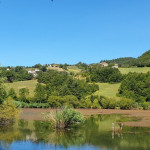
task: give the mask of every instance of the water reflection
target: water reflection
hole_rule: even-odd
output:
[[[39,150],[52,149],[89,149],[94,150],[94,149],[125,150],[150,150],[150,141],[149,143],[150,136],[150,129],[146,128],[137,128],[125,127],[121,122],[124,118],[120,115],[96,115],[86,119],[85,123],[80,125],[71,127],[67,130],[54,130],[51,126],[50,122],[35,121],[31,121],[19,120],[13,127],[1,128],[0,131],[0,150],[4,150],[29,149],[27,150],[34,149]]]

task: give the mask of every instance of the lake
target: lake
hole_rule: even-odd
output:
[[[79,125],[73,126],[66,130],[55,130],[51,127],[51,123],[46,121],[33,121],[19,120],[12,126],[0,128],[0,150],[67,150],[124,150],[150,150],[150,128],[134,127],[128,127],[124,126],[119,122],[135,120],[135,118],[128,118],[121,115],[93,115],[95,116],[88,117],[84,123]]]

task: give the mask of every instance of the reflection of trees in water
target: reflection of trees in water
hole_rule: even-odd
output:
[[[10,144],[2,141],[0,141],[0,150],[10,150],[10,146],[12,146]]]
[[[67,147],[74,146],[78,146],[84,144],[84,141],[85,139],[82,133],[80,132],[73,132],[62,130],[58,130],[54,132],[52,132],[49,136],[49,142],[54,145],[61,145],[67,148]]]
[[[143,128],[140,129],[138,128],[125,127],[121,130],[119,130],[118,122],[116,121],[120,118],[116,115],[104,115],[100,116],[96,116],[88,117],[85,122],[85,123],[78,126],[74,126],[67,130],[54,130],[51,126],[50,122],[38,121],[29,122],[21,120],[18,123],[18,127],[12,128],[14,127],[10,127],[6,129],[1,129],[0,132],[0,146],[3,147],[7,147],[3,149],[9,148],[10,144],[14,141],[25,141],[29,140],[33,142],[40,143],[47,143],[55,145],[60,145],[66,148],[73,146],[81,146],[85,144],[87,144],[102,148],[111,149],[119,149],[123,150],[130,149],[135,150],[144,149],[150,149],[150,142],[149,144],[150,133],[146,133],[147,129]],[[116,129],[113,134],[114,138],[112,140],[112,120],[115,124]],[[123,138],[121,138],[121,137],[123,133]]]

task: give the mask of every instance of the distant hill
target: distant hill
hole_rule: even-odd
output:
[[[109,64],[113,63],[112,64],[116,63],[120,66],[118,67],[127,67],[134,66],[136,61],[136,58],[130,57],[121,57],[123,58],[119,58],[111,60],[106,60],[105,62],[109,63]]]
[[[150,67],[150,50],[147,51],[141,55],[141,56],[137,58],[136,63],[138,67]]]

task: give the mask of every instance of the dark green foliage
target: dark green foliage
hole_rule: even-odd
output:
[[[13,82],[15,79],[15,72],[12,70],[8,71],[6,71],[6,75],[7,79],[9,82]]]
[[[42,66],[40,69],[42,70],[40,71],[46,72],[47,71],[47,67],[46,66]]]
[[[110,64],[115,64],[115,63],[119,65],[119,67],[130,67],[135,65],[136,63],[136,58],[130,57],[124,57],[115,59],[111,60],[106,60],[101,62],[106,62]]]
[[[86,70],[88,67],[89,66],[85,63],[80,62],[75,65],[80,69]]]
[[[15,72],[19,72],[24,70],[24,67],[22,66],[16,66],[15,68]]]
[[[38,68],[39,69],[43,66],[41,64],[37,64],[32,67],[34,68]]]
[[[34,98],[35,100],[35,102],[41,102],[39,103],[44,102],[45,102],[46,98],[46,92],[45,87],[46,89],[45,85],[39,84],[39,82],[36,86]]]
[[[15,91],[12,87],[8,92],[8,96],[12,97],[15,101],[17,98],[17,96]]]
[[[150,67],[150,50],[144,53],[144,54],[139,57],[138,58],[136,62],[138,67],[146,67],[144,66],[149,67]]]
[[[6,77],[7,81],[7,82],[11,82],[12,83],[14,81],[22,81],[29,80],[33,79],[33,75],[32,74],[28,74],[28,72],[24,67],[18,66],[14,68],[9,68],[9,70],[6,70],[6,68],[0,68],[1,72],[1,76],[4,77]]]
[[[5,88],[4,89],[3,84],[2,86],[0,82],[0,104],[2,104],[2,102],[6,99],[7,95]]]
[[[98,85],[94,84],[89,84],[82,80],[80,80],[74,79],[65,72],[60,72],[52,70],[50,70],[44,73],[39,73],[38,78],[37,76],[38,82],[46,84],[46,87],[47,97],[52,95],[56,96],[60,96],[73,95],[77,97],[80,101],[81,98],[93,93],[94,92],[98,90]]]
[[[122,82],[120,86],[118,95],[124,97],[132,99],[136,101],[137,102],[141,102],[150,101],[150,73],[145,73],[147,74],[141,73],[129,73],[126,77]]]
[[[29,89],[25,88],[23,88],[19,90],[19,100],[23,102],[28,102],[28,98],[27,98],[29,95]]]
[[[33,76],[32,74],[27,74],[29,73],[25,70],[22,70],[16,73],[15,74],[15,80],[17,81],[21,81],[30,80],[34,77]]]
[[[115,68],[103,67],[95,66],[97,67],[93,67],[90,71],[91,76],[89,77],[91,77],[91,81],[98,82],[102,82],[107,83],[105,82],[114,83],[121,82],[121,81],[123,77],[119,70]]]

